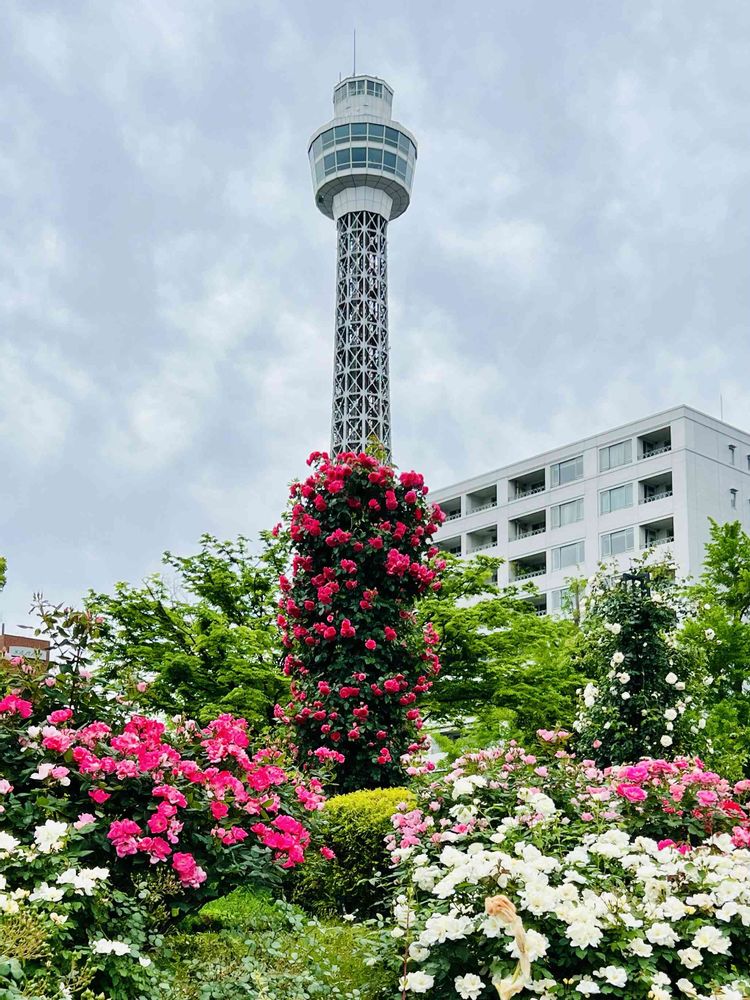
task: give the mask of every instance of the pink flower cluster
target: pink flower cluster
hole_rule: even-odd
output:
[[[109,813],[107,838],[119,859],[142,856],[152,865],[169,861],[185,887],[198,888],[208,877],[193,855],[196,848],[204,851],[206,833],[225,849],[242,844],[252,832],[285,868],[301,863],[311,835],[302,822],[287,813],[298,810],[302,815],[320,810],[324,802],[323,787],[316,777],[303,778],[280,767],[278,751],[265,750],[251,753],[245,720],[223,714],[203,728],[189,721],[173,735],[162,722],[135,714],[118,733],[99,721],[76,727],[72,709],[52,710],[41,727],[41,748],[54,759],[39,762],[37,780],[59,779],[69,784],[68,776],[74,768],[89,799]],[[32,714],[32,704],[10,694],[0,704],[6,711],[23,712],[26,719]],[[54,757],[65,754],[72,761],[71,768],[56,765]],[[98,818],[82,812],[79,824],[85,826]],[[31,748],[29,735],[21,733],[20,746]],[[13,790],[8,781],[2,789]]]

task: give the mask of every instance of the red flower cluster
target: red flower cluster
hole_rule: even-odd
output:
[[[422,475],[410,471],[397,476],[392,468],[365,454],[343,453],[334,462],[324,453],[314,453],[307,463],[314,467],[310,477],[291,486],[290,534],[295,546],[291,580],[282,576],[279,624],[288,651],[283,669],[292,679],[292,702],[285,709],[277,705],[276,716],[296,728],[295,738],[304,759],[316,757],[320,748],[334,750],[340,756],[338,777],[341,789],[395,784],[402,780],[401,757],[420,748],[422,719],[414,703],[431,685],[440,668],[434,648],[438,638],[431,626],[422,633],[414,620],[414,602],[427,588],[439,589],[443,563],[431,541],[444,517],[438,506],[429,504]]]

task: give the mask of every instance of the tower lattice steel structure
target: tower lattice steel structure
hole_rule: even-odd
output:
[[[374,442],[381,445],[390,459],[391,443],[387,285],[387,224],[408,208],[417,154],[416,142],[410,132],[391,118],[393,92],[383,80],[366,76],[353,76],[339,83],[334,90],[334,119],[315,132],[308,147],[317,206],[323,214],[337,221],[337,251],[336,315],[331,455],[346,451],[361,452]]]

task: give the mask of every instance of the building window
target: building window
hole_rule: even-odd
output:
[[[575,481],[583,477],[583,455],[569,459],[551,466],[551,485],[554,487]]]
[[[629,483],[611,489],[600,492],[600,513],[603,514],[630,507],[633,503],[633,484]]]
[[[550,511],[551,517],[551,527],[557,528],[583,520],[584,515],[583,506],[583,497],[575,500],[560,504],[551,507]]]
[[[737,503],[737,496],[738,490],[734,488],[730,488],[730,505],[732,509],[736,509]]]
[[[747,458],[748,471],[750,471],[750,453],[749,455],[748,453]]]
[[[573,543],[553,548],[551,553],[552,559],[552,567],[553,571],[575,566],[583,562],[585,558],[584,540]]]
[[[613,556],[625,552],[633,550],[634,546],[634,531],[633,526],[625,529],[620,530],[601,535],[601,557]]]
[[[630,439],[619,443],[599,449],[599,471],[603,472],[632,462],[632,441]]]
[[[570,588],[566,587],[550,591],[548,596],[549,598],[549,610],[556,611],[567,610],[571,599],[571,593]]]
[[[733,444],[729,444],[728,447],[730,455],[730,464],[735,466],[735,456],[736,446]]]

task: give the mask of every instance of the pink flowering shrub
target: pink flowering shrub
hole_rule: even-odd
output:
[[[10,835],[24,834],[34,823],[53,819],[83,834],[93,863],[110,866],[113,880],[123,886],[138,874],[168,872],[177,885],[178,906],[190,909],[235,883],[301,864],[310,845],[314,818],[325,802],[321,781],[310,771],[303,777],[276,748],[252,749],[244,720],[224,714],[204,727],[184,719],[171,724],[139,715],[91,720],[84,706],[93,681],[64,667],[15,661],[2,666],[10,692],[0,700],[0,828]],[[69,694],[74,683],[77,708],[60,707],[61,695]]]
[[[637,1000],[667,1000],[674,996],[739,1000],[750,995],[747,952],[750,938],[750,781],[731,783],[705,768],[699,758],[652,759],[601,769],[590,759],[579,759],[565,749],[569,735],[543,731],[541,751],[529,752],[516,744],[463,756],[440,779],[423,782],[417,808],[406,806],[392,817],[393,832],[388,839],[401,890],[395,909],[404,992],[480,1000],[522,992],[547,1000],[613,993]]]
[[[404,780],[402,757],[421,748],[419,697],[428,690],[439,670],[434,629],[417,627],[413,609],[416,598],[429,588],[440,588],[438,573],[444,564],[430,540],[444,517],[438,507],[428,504],[422,476],[413,472],[397,473],[368,455],[341,454],[335,461],[317,452],[309,460],[314,472],[303,482],[292,483],[289,527],[294,550],[291,580],[282,576],[279,622],[287,652],[283,671],[292,679],[292,700],[286,708],[277,707],[277,717],[292,726],[303,764],[324,756],[336,763],[340,790],[397,785]]]

